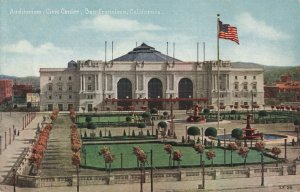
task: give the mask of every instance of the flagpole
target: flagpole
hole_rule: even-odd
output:
[[[220,74],[219,67],[220,63],[219,54],[219,30],[220,32],[219,26],[220,28],[219,23],[220,19],[219,18],[220,14],[217,14],[217,90],[218,96],[217,105],[218,109],[217,118],[217,128],[220,129],[220,82],[219,78]]]

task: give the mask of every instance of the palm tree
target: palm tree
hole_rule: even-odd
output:
[[[276,157],[276,167],[278,167],[278,156],[281,152],[281,149],[277,147],[273,147],[271,151],[271,153],[275,155]]]
[[[205,145],[200,144],[196,144],[195,146],[194,144],[194,150],[200,154],[200,166],[202,162],[202,157],[203,153],[205,150]]]
[[[207,159],[210,160],[211,160],[211,170],[213,166],[213,160],[216,156],[215,152],[212,150],[210,150],[206,152]]]
[[[180,167],[180,163],[182,155],[183,156],[181,152],[178,150],[174,150],[173,153],[173,162],[176,161],[177,161],[178,167],[179,169]]]
[[[230,142],[232,143],[229,143],[227,147],[231,152],[231,166],[233,166],[233,158],[232,157],[233,151],[238,149],[236,143]]]
[[[169,168],[171,165],[171,158],[173,150],[173,149],[172,145],[168,144],[165,144],[164,149],[167,153],[168,155],[169,153]]]
[[[240,147],[242,148],[239,148],[238,154],[242,157],[244,158],[244,169],[246,165],[246,160],[249,152],[249,148],[245,147]]]

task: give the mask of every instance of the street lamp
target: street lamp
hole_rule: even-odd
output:
[[[226,137],[225,139],[226,129],[224,128],[220,128],[218,129],[223,129],[224,130],[223,135],[223,139],[224,153],[224,167],[226,164]]]

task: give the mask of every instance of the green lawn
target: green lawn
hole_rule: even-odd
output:
[[[150,164],[150,150],[153,149],[153,163],[154,167],[168,167],[169,163],[169,155],[163,150],[164,144],[154,143],[139,143],[137,144],[111,144],[107,145],[110,149],[111,153],[115,155],[115,159],[112,164],[112,168],[121,168],[121,153],[123,153],[123,168],[134,168],[137,166],[136,157],[132,151],[132,146],[140,146],[148,155],[148,160]],[[104,158],[98,154],[99,150],[105,145],[99,144],[94,145],[85,145],[86,153],[87,156],[86,161],[86,166],[90,167],[101,168],[105,168]],[[173,146],[174,149],[179,150],[183,153],[182,161],[181,162],[181,166],[195,166],[199,165],[199,154],[197,154],[191,146]],[[260,153],[255,150],[250,150],[249,155],[248,153],[247,163],[260,163]],[[217,148],[212,149],[216,152],[216,156],[214,160],[214,164],[219,165],[223,164],[224,160],[224,153],[223,149]],[[233,152],[233,163],[239,164],[243,163],[243,159],[236,153],[238,152]],[[226,163],[230,165],[230,152],[228,149],[226,152]],[[271,162],[275,162],[275,159],[265,156],[264,160],[266,163]],[[206,165],[210,165],[211,161],[207,159],[204,153],[203,158]],[[82,154],[81,165],[85,165],[84,154]]]

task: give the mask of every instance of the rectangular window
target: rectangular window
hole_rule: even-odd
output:
[[[62,91],[62,86],[60,84],[58,87],[59,92],[60,91]]]
[[[88,85],[88,90],[92,90],[92,85]]]
[[[88,80],[91,81],[91,76],[88,76]]]
[[[48,99],[51,100],[52,98],[51,94],[50,96],[49,94]]]
[[[57,96],[60,98],[58,99],[62,99],[62,95]]]
[[[72,87],[71,84],[68,88],[69,91],[72,91]]]
[[[235,76],[235,80],[238,80],[238,76]]]
[[[52,85],[48,85],[48,90],[51,91],[52,91]]]
[[[51,76],[50,77],[49,75],[48,80],[51,81]]]
[[[238,84],[235,84],[234,87],[235,90],[238,90]]]
[[[247,78],[247,76],[244,76],[245,81]]]
[[[59,77],[59,81],[61,81],[61,77]]]
[[[246,84],[244,84],[243,88],[245,89],[243,90],[248,90],[248,85]]]
[[[253,84],[252,87],[253,90],[256,90],[257,89],[257,85],[255,84]]]
[[[72,76],[70,76],[67,78],[71,81],[72,80]]]
[[[72,95],[69,95],[69,99],[72,99]]]
[[[253,97],[257,97],[257,94],[255,93],[254,92]]]
[[[253,76],[253,80],[256,80],[256,76]]]

